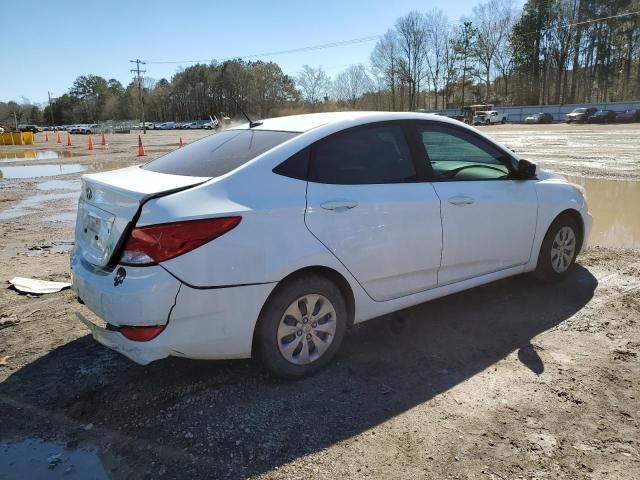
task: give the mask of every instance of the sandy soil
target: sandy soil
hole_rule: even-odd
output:
[[[362,325],[348,336],[336,362],[315,377],[295,383],[272,379],[254,361],[212,362],[167,359],[142,368],[96,343],[73,315],[79,306],[70,291],[38,297],[19,295],[10,289],[0,289],[0,478],[11,478],[20,459],[12,457],[10,444],[38,438],[67,445],[62,462],[49,468],[47,454],[28,458],[33,468],[66,478],[101,478],[91,468],[64,457],[79,448],[92,453],[110,478],[302,478],[613,479],[640,479],[640,250],[593,246],[582,255],[568,279],[559,285],[543,285],[526,276],[515,277],[415,307]],[[0,282],[18,276],[68,280],[68,253],[73,239],[72,217],[79,174],[33,179],[0,180]],[[527,157],[570,174],[611,178],[640,179],[638,148],[640,125],[619,126],[499,126],[482,129]],[[41,164],[80,164],[92,172],[136,163],[137,135],[121,135],[110,138],[110,148],[86,152],[86,137],[74,136],[73,157],[56,160],[0,161],[0,167]],[[188,143],[204,132],[152,132],[143,139],[149,158],[176,147],[179,134]],[[59,150],[54,144],[39,144],[34,147],[0,147],[0,152]]]

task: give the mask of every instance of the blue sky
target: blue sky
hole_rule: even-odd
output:
[[[116,78],[126,85],[131,79],[129,60],[137,58],[149,61],[163,61],[222,58],[285,50],[382,34],[393,25],[396,19],[412,10],[427,11],[438,7],[456,24],[462,16],[469,16],[477,0],[460,0],[445,2],[426,0],[339,0],[299,1],[285,0],[257,1],[251,0],[226,2],[177,0],[92,2],[83,8],[79,2],[21,0],[19,10],[26,15],[14,13],[1,23],[5,42],[0,70],[0,101],[28,99],[33,102],[45,102],[49,90],[54,97],[67,92],[76,76],[92,73],[108,79]],[[262,58],[277,62],[287,74],[295,75],[304,64],[322,65],[332,77],[351,63],[367,64],[375,40],[360,44]],[[170,78],[180,68],[179,64],[149,64],[145,66],[148,76],[155,79]],[[0,0],[0,11],[13,11],[6,0]]]

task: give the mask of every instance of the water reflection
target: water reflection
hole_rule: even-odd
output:
[[[69,448],[66,444],[59,442],[49,442],[38,439],[28,439],[21,441],[0,441],[0,477],[4,480],[45,479],[49,480],[74,478],[93,479],[109,479],[108,472],[95,448],[89,447],[81,447]]]
[[[585,178],[568,176],[569,181],[583,186],[586,190],[589,209],[594,219],[589,245],[624,248],[640,248],[640,182]]]
[[[7,162],[25,160],[51,160],[61,158],[70,158],[74,156],[72,151],[68,150],[62,150],[58,151],[52,150],[42,150],[40,151],[30,150],[25,151],[7,152],[0,152],[0,162]]]
[[[86,166],[79,164],[47,164],[43,165],[34,165],[10,167],[0,167],[0,178],[11,179],[31,178],[67,174],[81,172],[88,168]]]

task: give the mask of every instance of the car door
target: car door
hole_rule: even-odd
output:
[[[416,155],[410,148],[407,139],[408,129],[403,122],[386,122],[352,128],[328,137],[311,147],[305,220],[308,228],[317,239],[325,245],[352,274],[370,296],[377,301],[389,300],[435,287],[440,264],[442,235],[439,200],[431,183],[423,181],[416,172]]]
[[[528,263],[530,258],[537,220],[537,197],[533,181],[513,179],[506,161],[506,153],[483,138],[466,128],[432,123],[418,123],[417,127],[418,137],[425,149],[433,180],[433,185],[440,200],[443,225],[443,242],[441,266],[438,275],[438,286],[461,281],[489,273]]]

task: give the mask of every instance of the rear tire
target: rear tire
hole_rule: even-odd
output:
[[[577,222],[571,217],[565,214],[556,218],[549,228],[542,243],[534,276],[539,279],[546,282],[556,282],[561,280],[566,276],[573,266],[582,241],[579,228]]]
[[[278,287],[268,300],[259,317],[254,344],[256,355],[271,373],[282,378],[295,379],[309,376],[317,372],[328,364],[336,354],[342,342],[347,326],[347,311],[344,299],[339,289],[329,279],[316,275],[306,275],[289,280]]]

